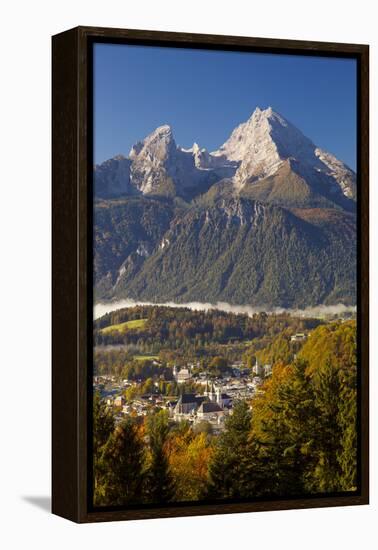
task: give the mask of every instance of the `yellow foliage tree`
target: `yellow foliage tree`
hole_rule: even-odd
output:
[[[206,491],[208,479],[208,466],[213,452],[213,448],[206,434],[202,433],[195,435],[189,427],[184,433],[172,434],[167,446],[167,450],[169,459],[170,470],[173,477],[175,489],[175,500],[180,501],[192,501],[202,499]]]

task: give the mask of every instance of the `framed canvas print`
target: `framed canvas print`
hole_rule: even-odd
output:
[[[53,36],[53,512],[76,522],[85,522],[368,504],[368,46],[357,45],[81,27]]]

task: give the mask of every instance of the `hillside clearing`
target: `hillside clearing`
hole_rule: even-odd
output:
[[[139,361],[154,360],[158,360],[159,358],[159,356],[157,355],[134,355],[134,360]]]
[[[111,325],[100,330],[102,334],[108,334],[113,332],[117,332],[124,333],[130,330],[139,330],[144,328],[147,321],[147,319],[135,319],[137,320],[132,320],[124,322],[117,324]]]

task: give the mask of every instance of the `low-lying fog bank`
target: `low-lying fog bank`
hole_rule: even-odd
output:
[[[313,317],[322,317],[326,315],[337,315],[349,312],[356,313],[356,306],[347,306],[343,304],[329,305],[321,305],[304,309],[267,308],[261,307],[253,307],[246,305],[232,305],[225,302],[217,302],[216,304],[196,302],[180,303],[171,302],[159,303],[136,301],[129,299],[125,299],[117,301],[104,303],[100,302],[94,305],[94,312],[93,310],[94,319],[97,319],[105,314],[122,308],[131,307],[139,305],[152,306],[163,306],[179,308],[185,307],[194,310],[201,311],[214,310],[214,309],[237,314],[242,313],[251,316],[256,313],[264,311],[267,313],[279,313],[286,312],[294,316]]]

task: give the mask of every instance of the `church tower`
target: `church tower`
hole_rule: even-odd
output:
[[[253,372],[256,376],[260,376],[260,372],[261,368],[258,362],[258,360],[256,356],[256,361],[254,366],[253,368]]]
[[[218,387],[216,391],[216,401],[221,408],[223,405],[222,400],[221,387]]]
[[[216,397],[214,385],[215,384],[211,383],[210,390],[208,394],[209,399],[213,402],[216,401]]]

